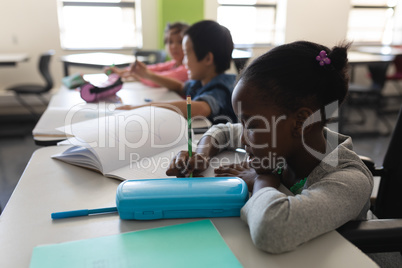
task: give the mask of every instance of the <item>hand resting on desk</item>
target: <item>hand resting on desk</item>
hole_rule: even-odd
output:
[[[238,177],[244,180],[246,183],[250,192],[253,188],[254,184],[254,182],[258,176],[255,170],[249,166],[248,162],[244,161],[240,163],[236,163],[228,165],[221,166],[215,169],[214,168],[215,175],[216,177],[220,177],[233,176]]]
[[[271,187],[278,188],[280,184],[280,180],[278,176],[274,174],[261,175],[257,174],[255,170],[249,166],[248,162],[244,161],[240,163],[235,163],[228,165],[223,165],[213,169],[216,177],[238,177],[244,180],[246,183],[250,192],[255,192],[262,188],[269,186]],[[192,172],[194,177],[202,177],[201,173],[209,167],[211,159],[206,157],[203,153],[193,153],[193,157],[189,157],[188,151],[180,151],[172,160],[166,172],[166,175],[180,177],[189,177]]]

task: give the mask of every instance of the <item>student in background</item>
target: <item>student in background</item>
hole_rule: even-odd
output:
[[[164,86],[169,88],[171,80],[177,80],[180,82],[184,82],[188,80],[187,70],[183,63],[184,54],[183,53],[182,46],[183,34],[189,27],[189,25],[181,22],[177,22],[172,24],[168,24],[165,29],[164,36],[164,43],[169,54],[172,59],[169,61],[163,63],[159,63],[151,65],[147,65],[141,61],[137,61],[125,69],[120,69],[116,67],[107,67],[104,72],[111,71],[118,74],[123,78],[128,78],[132,77],[140,81],[144,84],[153,87],[157,87]]]
[[[280,253],[293,250],[298,246],[318,236],[335,229],[351,220],[363,220],[369,218],[370,197],[373,187],[373,176],[353,149],[351,138],[332,131],[325,127],[329,119],[346,97],[348,88],[347,61],[347,50],[349,45],[336,46],[331,50],[324,46],[310,42],[300,41],[276,47],[253,61],[242,74],[233,93],[232,102],[241,124],[220,124],[212,127],[200,140],[195,153],[190,159],[186,151],[180,152],[172,161],[166,174],[180,177],[187,176],[191,173],[195,176],[206,169],[211,158],[220,151],[227,149],[237,149],[242,143],[249,158],[242,163],[216,168],[215,172],[216,176],[237,176],[245,180],[252,195],[241,211],[241,219],[248,223],[253,241],[258,248],[271,253]]]
[[[231,103],[231,97],[236,78],[235,74],[225,74],[224,72],[230,68],[233,43],[231,35],[228,29],[214,21],[205,20],[194,24],[186,31],[183,39],[184,63],[187,67],[190,80],[185,83],[176,82],[176,84],[170,88],[179,92],[183,96],[190,95],[192,99],[192,116],[205,117],[209,119],[212,123],[227,122],[237,122]],[[163,102],[154,102],[149,104],[138,106],[122,106],[117,109],[132,109],[147,106],[155,106],[168,108],[176,111],[185,116],[187,107],[186,100],[181,101]]]

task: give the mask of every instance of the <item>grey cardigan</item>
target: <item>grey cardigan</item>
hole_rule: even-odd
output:
[[[358,220],[367,219],[370,203],[370,198],[373,187],[373,178],[371,173],[353,150],[351,138],[331,131],[325,127],[326,136],[328,142],[336,140],[338,144],[330,144],[331,148],[334,148],[308,176],[302,192],[295,196],[287,191],[281,191],[271,187],[267,187],[260,190],[253,195],[241,210],[241,217],[249,226],[252,239],[255,245],[262,250],[272,253],[280,253],[293,250],[298,246],[320,235],[333,230],[351,220]],[[225,145],[220,150],[239,148],[242,128],[241,124],[227,124],[214,125],[205,135],[210,135],[216,138],[219,144]],[[336,166],[329,164],[334,159],[338,161]]]

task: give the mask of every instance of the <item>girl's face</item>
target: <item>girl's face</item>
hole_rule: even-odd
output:
[[[188,75],[189,79],[197,80],[201,80],[203,79],[207,69],[206,65],[204,64],[204,60],[198,61],[197,57],[193,48],[193,43],[190,37],[186,35],[183,39],[183,45],[184,59],[183,63],[184,63],[188,71]]]
[[[182,47],[182,42],[183,38],[180,32],[177,32],[176,28],[169,31],[169,32],[166,45],[169,53],[174,60],[179,63],[182,63],[184,56],[183,50]]]
[[[241,140],[249,157],[250,164],[255,169],[258,174],[271,173],[277,166],[285,163],[285,159],[290,156],[292,145],[292,130],[293,120],[268,103],[265,102],[256,94],[259,89],[248,86],[240,80],[234,90],[232,98],[232,103],[234,110],[242,124],[243,130]]]

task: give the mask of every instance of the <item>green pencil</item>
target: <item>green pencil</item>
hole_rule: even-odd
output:
[[[187,112],[188,130],[188,149],[189,157],[192,157],[192,143],[191,120],[191,96],[188,95],[187,98]],[[192,173],[191,172],[190,177],[192,177]]]

